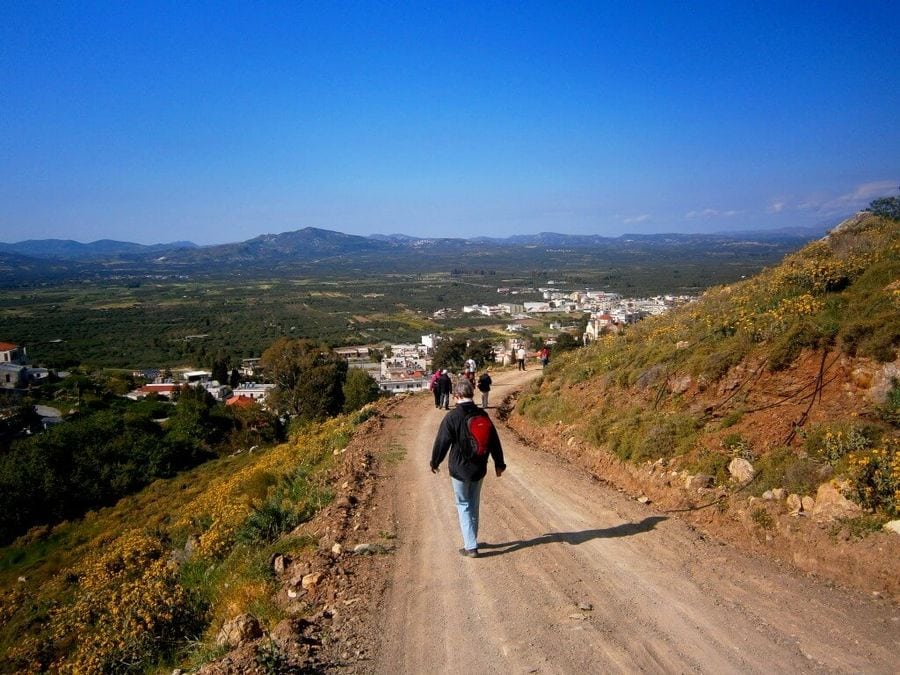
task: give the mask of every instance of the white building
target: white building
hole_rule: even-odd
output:
[[[232,390],[233,396],[243,396],[252,400],[262,402],[271,390],[275,388],[276,384],[267,384],[251,382],[249,383],[242,383]]]
[[[400,378],[384,379],[378,382],[380,390],[393,394],[418,392],[428,390],[429,386],[429,377],[410,377],[408,378]]]

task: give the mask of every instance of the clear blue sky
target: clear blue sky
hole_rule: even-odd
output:
[[[9,2],[0,3],[0,242],[32,238],[115,239],[145,243],[191,240],[201,244],[228,242],[310,226],[357,234],[400,232],[420,236],[504,235],[545,231],[615,235],[628,232],[725,230],[819,224],[853,212],[877,196],[894,195],[900,182],[900,25],[897,3],[877,0],[781,2],[366,2],[204,3],[190,2]]]

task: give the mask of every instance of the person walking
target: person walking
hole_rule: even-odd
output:
[[[441,393],[438,385],[441,374],[441,369],[436,369],[433,374],[430,381],[429,387],[433,394],[436,409],[441,407]]]
[[[447,370],[443,369],[437,383],[440,396],[438,408],[442,407],[449,410],[449,402],[453,386],[452,381]]]
[[[519,347],[517,351],[518,370],[522,371],[526,370],[525,361],[526,355],[526,351],[524,347]]]
[[[539,355],[541,360],[542,368],[546,368],[549,363],[550,357],[550,349],[545,345],[540,351]]]
[[[470,432],[467,423],[471,416],[488,415],[472,401],[474,390],[469,379],[460,378],[454,390],[457,406],[442,421],[433,445],[430,467],[432,473],[437,473],[440,465],[449,452],[448,466],[453,488],[463,542],[463,547],[458,552],[465,557],[477,558],[479,554],[477,540],[479,521],[480,497],[483,480],[487,472],[488,456],[493,460],[497,478],[506,470],[501,443],[496,430],[491,424],[488,442],[488,452],[481,457],[473,455],[469,447]]]
[[[489,395],[492,383],[492,379],[489,371],[486,371],[479,377],[477,387],[481,393],[482,397],[481,407],[486,409],[488,406]]]
[[[473,358],[470,358],[465,361],[465,372],[474,374],[477,370],[477,364]]]

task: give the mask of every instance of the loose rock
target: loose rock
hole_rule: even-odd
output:
[[[859,506],[845,497],[837,486],[832,483],[825,483],[818,488],[815,502],[811,509],[811,514],[818,522],[827,522],[842,518],[851,517],[859,514],[862,510]]]
[[[320,582],[323,576],[322,572],[317,572],[308,574],[303,577],[301,583],[302,588],[308,591],[311,589],[315,590],[315,586]]]
[[[883,527],[884,530],[896,534],[900,535],[900,520],[893,520],[884,524]]]
[[[690,476],[686,479],[686,487],[689,489],[710,488],[714,483],[714,477],[703,473]]]
[[[754,477],[755,471],[752,465],[748,460],[741,458],[733,458],[729,464],[728,470],[733,479],[741,483],[747,483]]]
[[[227,647],[234,648],[245,642],[261,637],[263,633],[258,621],[252,614],[241,614],[224,624],[217,636],[216,643],[219,647]]]

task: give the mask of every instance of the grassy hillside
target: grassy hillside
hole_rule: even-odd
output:
[[[284,611],[274,601],[275,583],[268,557],[274,552],[299,554],[315,545],[315,540],[286,536],[332,499],[329,476],[337,451],[345,448],[355,429],[370,413],[363,412],[310,427],[277,447],[213,461],[170,480],[159,480],[138,494],[77,521],[34,530],[0,553],[0,672],[81,672],[168,671],[174,664],[197,665],[215,656],[214,634],[223,621],[248,610],[268,626],[281,619]]]
[[[895,364],[900,338],[900,221],[863,213],[842,224],[825,239],[813,243],[749,280],[709,290],[698,301],[666,316],[644,321],[621,335],[610,335],[585,348],[557,359],[534,389],[520,399],[519,411],[532,423],[563,426],[589,447],[634,463],[664,459],[669,467],[712,476],[718,485],[730,486],[727,466],[735,456],[750,460],[758,474],[747,490],[753,495],[778,486],[801,494],[815,494],[817,484],[837,478],[846,495],[885,518],[900,511],[900,460],[897,423],[900,403]]]

